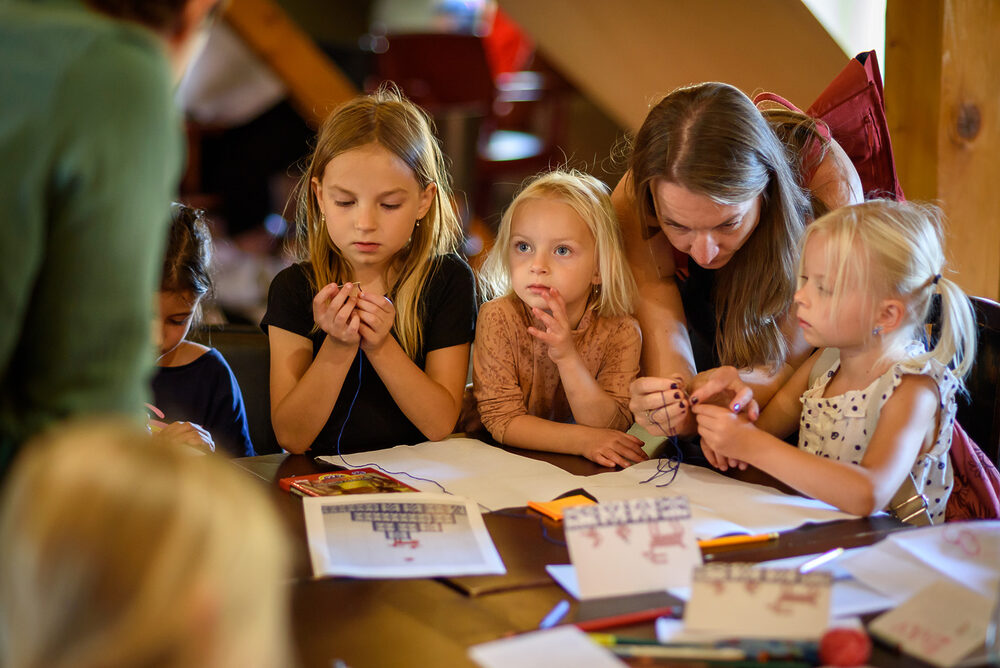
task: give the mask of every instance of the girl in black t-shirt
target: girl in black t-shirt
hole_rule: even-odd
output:
[[[280,445],[290,452],[345,453],[441,439],[453,431],[459,414],[475,324],[475,283],[468,265],[454,254],[461,240],[461,226],[452,200],[448,176],[427,115],[393,88],[386,87],[371,95],[359,97],[337,108],[320,128],[315,149],[297,190],[302,262],[285,269],[272,282],[262,326],[270,337],[272,423]]]

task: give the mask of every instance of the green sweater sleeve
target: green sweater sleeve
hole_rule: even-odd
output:
[[[20,272],[25,295],[18,339],[7,362],[0,415],[1,447],[8,449],[50,422],[69,415],[115,413],[140,417],[154,358],[151,336],[154,294],[159,281],[170,201],[176,189],[182,159],[181,127],[172,100],[171,76],[162,47],[140,29],[121,25],[80,50],[43,95],[38,113],[46,122],[36,144],[44,168],[36,170],[41,198],[37,221],[26,221],[25,247],[19,249],[26,261]]]

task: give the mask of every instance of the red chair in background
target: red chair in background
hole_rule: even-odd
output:
[[[472,34],[388,34],[388,49],[376,55],[376,79],[371,88],[383,81],[394,81],[411,100],[425,108],[434,118],[445,153],[451,158],[455,189],[469,196],[472,214],[494,225],[505,201],[493,202],[497,185],[516,186],[525,178],[561,161],[566,125],[568,84],[552,70],[505,73],[493,78],[482,38]]]

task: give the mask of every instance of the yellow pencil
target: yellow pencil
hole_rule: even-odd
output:
[[[699,547],[703,549],[707,549],[719,547],[740,546],[772,541],[777,539],[779,535],[776,531],[767,533],[754,535],[742,535],[726,536],[701,540],[698,541]]]

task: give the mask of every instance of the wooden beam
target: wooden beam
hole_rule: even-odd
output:
[[[938,132],[940,111],[942,52],[943,4],[940,0],[888,0],[886,15],[885,103],[888,123],[897,169],[904,192],[909,199],[929,200],[937,197]]]
[[[299,112],[313,127],[317,127],[335,106],[356,96],[359,92],[352,83],[315,44],[308,34],[292,21],[280,6],[272,0],[232,0],[226,9],[225,18],[252,50],[268,64],[287,86],[293,104]]]
[[[762,90],[774,91],[805,109],[846,64],[848,57],[800,0],[776,0],[748,2],[744,0],[713,0],[709,3],[689,0],[630,0],[626,3],[597,0],[500,0],[500,5],[534,39],[547,58],[585,94],[625,128],[635,132],[644,120],[650,103],[676,87],[704,81],[723,81],[734,85],[749,94]]]
[[[933,200],[941,205],[947,218],[947,251],[950,266],[958,273],[953,277],[968,294],[1000,299],[1000,209],[997,205],[997,185],[1000,181],[1000,166],[995,160],[1000,151],[1000,90],[996,74],[1000,69],[1000,45],[995,38],[1000,32],[1000,4],[990,0],[889,0],[887,7],[886,95],[891,137],[904,190],[910,199]]]

